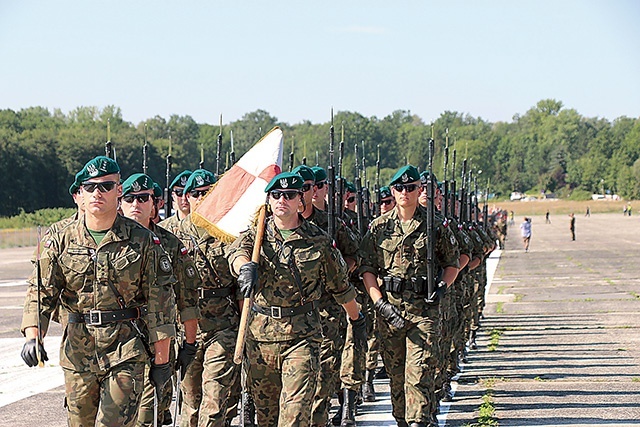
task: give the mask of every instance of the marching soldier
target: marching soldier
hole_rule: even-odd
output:
[[[313,197],[312,198],[313,205],[317,208],[323,211],[326,211],[326,199],[328,192],[327,177],[327,173],[323,168],[315,165],[312,169],[315,177]]]
[[[163,247],[170,257],[175,275],[177,280],[174,285],[174,291],[179,315],[178,319],[183,326],[184,336],[184,341],[180,343],[180,348],[177,359],[179,368],[182,374],[194,358],[197,347],[195,343],[198,323],[199,311],[197,304],[197,289],[200,285],[200,279],[192,259],[188,256],[186,248],[177,237],[163,228],[152,223],[158,209],[157,200],[162,196],[156,194],[153,180],[146,174],[137,173],[132,175],[124,181],[121,200],[121,206],[124,216],[134,220],[148,228],[158,236]],[[141,403],[137,426],[152,426],[154,419],[154,388],[150,382],[146,381]],[[161,396],[158,396],[157,418],[163,425],[172,424],[171,414],[169,408],[172,399],[173,389],[171,382],[168,382]],[[175,353],[171,351],[172,363],[175,359]]]
[[[318,310],[324,290],[343,306],[355,330],[354,334],[364,340],[365,321],[355,302],[355,291],[347,280],[347,265],[325,232],[298,213],[301,206],[303,180],[300,175],[287,172],[275,176],[265,189],[272,216],[268,216],[259,264],[250,261],[256,233],[255,227],[242,234],[231,246],[229,261],[233,272],[238,275],[238,284],[246,299],[254,292],[255,299],[248,327],[246,350],[248,361],[247,383],[255,401],[259,427],[307,426],[311,425],[311,405],[315,393],[320,361],[320,345],[322,341],[322,325]]]
[[[159,223],[163,228],[173,233],[177,231],[179,224],[190,212],[190,205],[188,201],[187,195],[184,189],[188,180],[192,173],[190,170],[184,170],[174,178],[169,187],[173,203],[171,204],[176,208],[174,216],[167,212],[164,220]]]
[[[83,192],[85,215],[51,236],[45,245],[39,265],[42,276],[36,271],[29,280],[21,329],[27,339],[22,351],[22,357],[29,367],[48,359],[42,341],[47,330],[50,314],[60,304],[69,312],[61,347],[60,362],[65,378],[68,422],[70,426],[133,426],[136,421],[143,384],[145,366],[151,358],[150,379],[157,389],[161,389],[171,377],[169,349],[175,330],[175,302],[171,288],[175,280],[170,262],[157,237],[147,229],[117,213],[118,198],[121,193],[119,168],[115,160],[100,155],[87,163],[77,180]]]
[[[415,166],[407,165],[396,173],[390,183],[397,206],[390,212],[374,220],[360,245],[361,263],[360,272],[368,292],[379,315],[378,326],[382,347],[383,360],[390,380],[393,415],[399,426],[421,427],[438,425],[433,411],[437,406],[434,394],[434,374],[438,343],[436,338],[439,326],[439,310],[437,298],[429,301],[427,293],[427,246],[429,237],[427,233],[427,211],[418,204],[420,176]],[[434,231],[436,264],[441,273],[437,281],[437,296],[453,282],[457,274],[459,255],[454,235],[442,221]],[[378,286],[377,277],[382,278],[382,286]]]

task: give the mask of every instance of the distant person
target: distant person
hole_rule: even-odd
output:
[[[624,207],[623,205],[623,216],[626,216],[627,215],[627,211],[628,209],[626,204]]]
[[[514,216],[514,212],[512,209],[510,212],[510,216],[509,225],[514,225],[515,223]]]
[[[546,224],[550,224],[551,222],[549,216],[550,218],[550,213],[548,209],[546,212],[545,218],[545,222]]]
[[[588,206],[587,205],[586,210],[585,217],[590,217],[590,207]]]
[[[575,241],[575,218],[574,213],[572,213],[568,216],[570,216],[570,229],[572,237],[572,240]]]
[[[626,206],[628,216],[631,216],[632,214],[632,209],[630,203]]]
[[[525,217],[523,222],[520,226],[522,239],[523,239],[523,243],[525,251],[526,252],[528,252],[531,236],[531,219],[526,217]]]

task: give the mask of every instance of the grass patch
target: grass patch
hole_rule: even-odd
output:
[[[547,381],[547,380],[539,376],[536,376],[534,379],[534,381],[542,382]]]
[[[632,380],[632,382],[640,382],[640,377],[633,377]]]
[[[630,294],[636,299],[640,299],[640,294],[639,294],[635,292],[631,291]]]
[[[497,294],[502,294],[506,288],[505,286],[500,286],[498,289]]]
[[[493,387],[497,379],[495,378],[487,378],[482,381],[483,385],[488,388],[482,398],[482,403],[478,409],[479,415],[477,422],[464,424],[465,427],[498,427],[499,425],[498,421],[495,417],[495,407],[493,399]]]
[[[503,313],[504,313],[504,302],[497,302],[496,305],[496,313],[500,314]]]
[[[490,335],[490,342],[486,349],[489,351],[496,351],[497,348],[499,344],[499,340],[501,335],[503,334],[503,330],[501,329],[492,329]]]
[[[518,302],[522,300],[524,296],[524,294],[515,294],[513,302]]]

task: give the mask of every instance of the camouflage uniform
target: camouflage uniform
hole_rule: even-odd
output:
[[[411,221],[403,228],[396,209],[375,219],[371,224],[369,231],[364,237],[360,247],[362,262],[360,274],[371,273],[378,277],[387,278],[393,277],[401,281],[401,292],[391,292],[384,278],[381,290],[391,304],[397,307],[408,322],[406,329],[398,329],[379,318],[377,324],[383,345],[382,352],[384,364],[390,380],[393,415],[398,422],[431,422],[433,412],[437,405],[434,396],[434,373],[438,343],[436,337],[439,331],[439,304],[425,302],[426,293],[418,294],[411,287],[411,279],[427,277],[427,211],[418,205]],[[435,244],[436,268],[458,267],[459,254],[454,235],[444,223],[440,222],[436,227],[437,240]]]
[[[160,239],[162,245],[172,261],[173,270],[177,280],[174,285],[174,290],[178,312],[178,322],[182,324],[186,321],[200,318],[197,289],[201,286],[201,281],[192,258],[187,254],[187,250],[180,240],[173,234],[160,226],[154,225],[150,228]],[[155,389],[150,381],[146,381],[140,405],[137,426],[152,426],[154,417],[153,411]],[[162,421],[163,414],[168,411],[172,400],[173,388],[171,381],[166,384],[158,405],[158,419]],[[175,362],[175,353],[174,346],[171,346],[171,361]],[[148,368],[145,371],[148,376]]]
[[[328,420],[328,416],[331,406],[330,399],[339,387],[342,352],[345,345],[345,338],[348,324],[344,310],[327,290],[323,289],[318,304],[319,312],[322,325],[322,343],[320,349],[320,369],[312,408],[312,425],[325,426]],[[358,244],[355,236],[342,221],[337,221],[336,244],[337,248],[344,257],[349,257],[355,260],[357,256]],[[307,220],[324,231],[328,231],[328,217],[327,213],[314,207],[311,216]]]
[[[46,243],[41,258],[42,285],[41,290],[41,319],[43,331],[47,330],[51,313],[59,303],[69,312],[70,320],[65,328],[60,353],[60,364],[64,372],[66,388],[66,399],[69,426],[92,426],[96,424],[107,426],[131,426],[135,424],[143,383],[144,368],[148,360],[149,344],[175,336],[175,301],[171,287],[175,281],[170,262],[157,237],[136,222],[118,215],[112,227],[97,246],[81,219],[73,222],[58,233],[52,234]],[[122,303],[124,307],[148,313],[135,320],[103,322],[100,326],[74,320],[91,310],[110,311],[123,309]],[[21,329],[35,327],[37,322],[37,285],[35,274],[29,280]],[[137,333],[136,326],[144,333],[144,338]]]
[[[482,239],[475,226],[467,226],[466,230],[471,238],[474,245],[473,256],[481,259],[481,264],[469,273],[467,277],[467,287],[464,296],[464,304],[463,308],[465,327],[465,340],[470,337],[474,338],[477,331],[478,326],[474,321],[474,317],[477,313],[478,278],[479,273],[482,267],[482,263],[486,252],[486,242]]]
[[[255,403],[259,427],[309,426],[311,422],[311,408],[318,376],[323,325],[317,308],[322,304],[323,292],[327,292],[340,304],[346,303],[355,297],[355,291],[347,281],[347,266],[339,252],[334,248],[325,232],[315,225],[300,217],[300,224],[286,240],[278,231],[272,218],[267,220],[258,271],[258,286],[255,292],[255,301],[249,321],[246,348],[249,365],[247,375],[247,385]],[[230,248],[230,265],[240,256],[251,258],[255,237],[255,229],[251,229],[240,236]],[[286,309],[292,309],[299,312],[289,315],[280,312]],[[295,280],[296,269],[299,273],[300,281]]]
[[[233,361],[233,353],[238,330],[239,320],[235,280],[230,272],[225,253],[225,243],[209,235],[206,230],[193,224],[189,214],[180,224],[177,234],[194,260],[202,280],[202,287],[199,291],[200,298],[198,303],[201,315],[197,341],[198,349],[194,360],[189,366],[181,383],[183,398],[180,427],[209,426],[221,427],[225,425],[227,409],[236,402],[238,397],[230,395],[238,378],[239,371],[237,366]],[[194,246],[194,239],[198,247]]]
[[[178,218],[178,214],[176,212],[175,214],[159,222],[158,225],[165,229],[174,234],[178,234],[177,233],[179,229],[181,220]]]

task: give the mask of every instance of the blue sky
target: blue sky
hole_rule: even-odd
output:
[[[199,123],[217,124],[221,113],[225,122],[239,119],[244,114],[261,108],[290,125],[307,119],[315,123],[328,122],[331,107],[381,118],[398,109],[409,110],[429,123],[448,109],[492,121],[512,121],[513,114],[523,114],[541,99],[554,98],[586,117],[640,117],[640,2],[631,0],[415,1],[165,1],[50,1],[4,0],[0,2],[0,108],[19,109],[36,105],[67,112],[79,106],[120,106],[124,119],[135,124],[152,116],[190,115]]]

